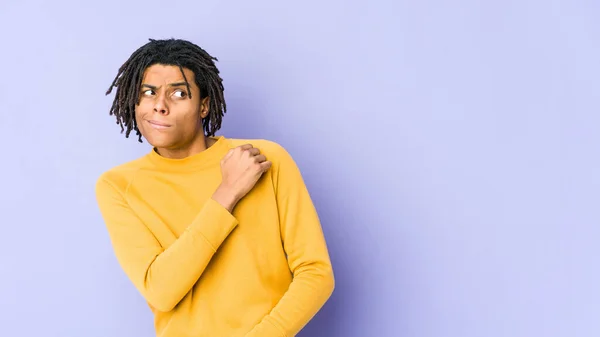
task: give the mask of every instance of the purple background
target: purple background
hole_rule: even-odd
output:
[[[267,138],[283,144],[297,160],[322,218],[338,281],[333,297],[300,336],[330,337],[389,336],[434,337],[575,337],[600,335],[600,159],[599,155],[600,49],[600,1],[305,1],[293,3],[278,1],[36,1],[3,0],[0,4],[0,115],[2,154],[0,169],[0,208],[2,231],[0,250],[0,336],[123,337],[154,335],[149,309],[117,265],[93,196],[94,182],[103,170],[145,154],[149,148],[123,136],[108,111],[112,98],[103,96],[120,66],[148,38],[182,37],[194,41],[219,58],[229,107],[222,132],[231,137]]]

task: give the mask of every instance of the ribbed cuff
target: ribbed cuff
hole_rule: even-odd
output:
[[[206,202],[201,210],[190,226],[190,230],[195,234],[203,237],[209,244],[215,252],[228,235],[229,235],[238,224],[238,220],[224,207],[213,199],[209,198]]]
[[[276,336],[287,337],[285,333],[280,329],[275,321],[269,316],[268,316],[264,318],[264,322],[269,324],[265,324],[264,328],[269,331],[265,331],[265,336]]]

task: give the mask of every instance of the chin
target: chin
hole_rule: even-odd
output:
[[[143,135],[147,142],[152,146],[156,148],[170,148],[175,146],[176,142],[172,139],[169,138],[171,137],[163,137],[150,134],[151,135],[145,136]]]

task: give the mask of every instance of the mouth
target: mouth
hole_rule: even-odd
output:
[[[158,130],[163,130],[169,128],[171,125],[164,123],[152,120],[146,120],[151,127]]]

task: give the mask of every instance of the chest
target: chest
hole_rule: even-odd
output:
[[[207,171],[182,174],[170,174],[151,172],[140,172],[141,178],[136,180],[144,183],[133,181],[128,189],[127,198],[130,206],[140,219],[152,232],[163,248],[170,246],[181,234],[197,216],[203,206],[221,183],[220,167],[215,168]],[[279,238],[279,220],[275,194],[270,172],[266,172],[259,180],[250,192],[234,207],[233,214],[239,223],[233,236],[245,242],[260,242],[266,237]]]

